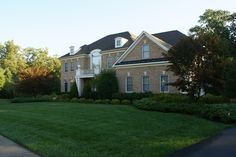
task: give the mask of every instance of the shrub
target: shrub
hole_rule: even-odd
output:
[[[102,102],[104,104],[110,104],[112,102],[108,99],[103,99]]]
[[[70,95],[67,93],[63,93],[57,96],[57,100],[63,101],[67,101],[70,100]]]
[[[74,103],[79,102],[79,98],[73,98],[72,97],[71,102],[76,102]]]
[[[121,101],[121,104],[128,105],[132,103],[130,102],[132,101],[128,100],[125,99]]]
[[[146,92],[148,93],[116,93],[112,95],[113,99],[119,99],[121,101],[125,99],[130,100],[132,103],[134,100],[138,100],[144,98],[151,97],[154,95],[150,92]]]
[[[158,102],[165,103],[183,103],[183,102],[187,103],[191,103],[192,101],[187,95],[179,94],[156,94],[151,98],[154,100]]]
[[[95,103],[98,104],[102,104],[103,102],[103,100],[99,99],[95,100]]]
[[[79,97],[78,96],[78,92],[76,83],[75,80],[72,84],[71,89],[69,94],[71,98]]]
[[[209,94],[204,95],[206,96],[201,97],[199,101],[202,103],[209,104],[215,104],[226,103],[230,101],[230,100],[222,96],[217,96]]]
[[[94,84],[97,90],[98,97],[101,99],[111,99],[113,94],[118,92],[118,82],[115,71],[111,70],[103,70],[102,72],[95,77]]]
[[[207,104],[187,103],[166,103],[154,101],[153,99],[145,98],[140,100],[135,101],[134,106],[136,106],[138,109],[155,111],[166,112],[180,113],[187,114],[195,115],[200,117],[214,121],[229,123],[233,121],[231,116],[230,115],[231,110],[225,106],[227,105],[219,105]]]
[[[115,104],[120,104],[120,100],[118,99],[113,99],[111,100],[111,104],[117,105]]]
[[[15,98],[14,98],[10,101],[13,103],[22,103],[37,102],[48,102],[53,100],[51,99],[42,98],[30,97],[17,97]]]

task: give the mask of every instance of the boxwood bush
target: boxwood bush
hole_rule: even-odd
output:
[[[148,98],[143,98],[145,99],[138,100],[134,102],[134,106],[138,108],[138,109],[163,112],[168,112],[179,113],[195,115],[200,117],[214,121],[229,123],[233,122],[232,118],[230,115],[231,112],[229,108],[227,108],[227,105],[219,104],[210,104],[190,103],[168,103],[158,102],[152,99]]]

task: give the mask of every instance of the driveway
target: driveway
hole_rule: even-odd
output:
[[[8,139],[0,135],[0,157],[41,157],[28,150],[19,145]]]
[[[233,128],[229,129],[228,129],[224,131],[220,134],[216,136],[203,141],[199,143],[186,148],[178,151],[168,156],[169,157],[236,157],[236,127]]]

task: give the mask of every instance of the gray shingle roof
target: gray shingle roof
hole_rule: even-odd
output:
[[[177,30],[172,30],[174,31],[160,32],[162,33],[151,34],[154,36],[160,39],[173,46],[174,46],[182,39],[186,37],[186,35],[182,33]]]
[[[136,38],[137,37],[133,34],[129,32],[120,32],[122,33],[113,34],[106,36],[88,45],[84,45],[80,47],[80,50],[74,55],[83,54],[89,54],[92,50],[97,49],[101,49],[103,51],[108,50],[117,49],[119,48],[115,48],[115,38],[120,37],[124,38],[128,40],[124,46],[120,47],[121,48],[127,48],[133,43]],[[65,55],[59,58],[70,56],[69,53]]]

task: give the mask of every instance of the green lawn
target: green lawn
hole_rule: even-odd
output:
[[[59,103],[55,102],[45,103],[36,103],[12,104],[5,100],[0,100],[0,133],[27,147],[45,157],[54,157],[58,156],[63,157],[136,157],[162,157],[176,150],[192,144],[215,134],[227,126],[219,123],[215,123],[202,119],[191,116],[177,114],[142,111],[136,109],[130,106],[81,104],[69,103]]]

